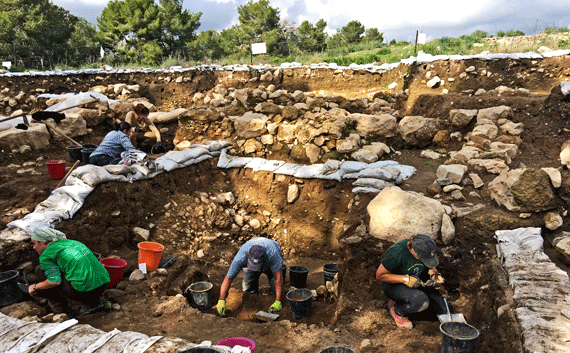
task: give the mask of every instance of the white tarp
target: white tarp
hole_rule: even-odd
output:
[[[519,228],[512,230],[504,230],[496,231],[495,236],[498,242],[498,252],[503,262],[503,266],[509,277],[509,282],[514,292],[513,298],[517,305],[515,312],[522,329],[521,333],[524,350],[528,352],[539,353],[570,352],[570,321],[560,315],[561,311],[568,308],[570,304],[570,282],[567,273],[558,268],[543,251],[543,241],[540,228]]]

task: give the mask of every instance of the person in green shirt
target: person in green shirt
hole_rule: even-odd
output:
[[[110,307],[109,303],[101,301],[101,297],[110,281],[108,272],[91,251],[91,250],[79,241],[67,239],[65,234],[57,230],[46,227],[36,227],[31,236],[34,250],[40,255],[39,259],[40,265],[35,271],[41,282],[29,286],[29,295],[46,298],[54,313],[66,313],[70,318],[78,314],[72,311],[69,305],[68,299],[78,301],[87,306],[84,313]]]
[[[413,324],[406,316],[426,310],[431,304],[438,315],[446,313],[445,304],[441,295],[436,288],[444,282],[436,267],[440,263],[436,254],[436,245],[433,239],[427,235],[417,234],[408,239],[397,242],[390,247],[377,270],[375,278],[382,282],[382,289],[389,299],[388,305],[390,313],[398,327],[413,328]]]

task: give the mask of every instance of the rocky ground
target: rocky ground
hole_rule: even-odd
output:
[[[440,270],[446,280],[442,291],[453,311],[463,313],[469,323],[481,331],[477,352],[522,352],[522,341],[506,276],[496,257],[494,230],[530,226],[541,226],[550,240],[569,228],[567,222],[553,230],[545,228],[544,214],[555,211],[565,218],[567,171],[560,166],[560,148],[567,138],[568,105],[558,85],[569,73],[566,57],[540,61],[440,62],[399,69],[382,75],[295,70],[254,79],[194,73],[179,81],[150,75],[102,77],[95,82],[102,87],[122,80],[140,84],[139,91],[104,92],[118,98],[146,98],[161,111],[205,105],[211,108],[193,110],[178,121],[158,124],[168,149],[189,142],[223,139],[234,143],[231,153],[302,163],[321,162],[335,158],[351,158],[353,151],[338,153],[341,143],[356,143],[357,149],[380,142],[391,148],[389,153],[378,153],[380,160],[392,160],[417,168],[417,173],[399,187],[432,197],[454,210],[450,213],[455,229],[454,238],[445,242],[439,233]],[[127,276],[137,267],[137,243],[143,239],[135,226],[148,231],[150,239],[166,245],[162,260],[175,255],[178,261],[163,274],[153,273],[137,284],[126,279],[106,294],[121,310],[82,316],[78,320],[106,331],[116,329],[179,337],[197,342],[241,335],[255,340],[259,352],[315,352],[333,345],[347,345],[361,352],[432,352],[440,350],[439,322],[432,312],[415,318],[413,331],[397,329],[386,308],[387,301],[373,275],[390,242],[371,235],[367,207],[376,194],[352,194],[353,180],[333,181],[302,179],[249,169],[217,169],[215,159],[160,175],[153,180],[130,183],[109,183],[98,185],[72,219],[56,226],[71,238],[80,240],[104,256],[118,256],[128,261]],[[267,309],[273,300],[264,281],[262,296],[256,297],[241,292],[239,278],[235,281],[228,300],[228,318],[220,318],[213,309],[202,311],[191,308],[181,294],[192,282],[204,280],[214,283],[214,298],[232,257],[244,241],[257,234],[275,239],[283,245],[285,264],[309,266],[308,288],[315,289],[323,283],[322,265],[332,262],[339,263],[339,299],[322,298],[314,302],[312,316],[305,320],[294,320],[286,303],[278,321],[264,324],[251,317],[258,310]],[[521,207],[511,210],[492,199],[494,192],[489,185],[499,173],[453,154],[463,149],[466,139],[450,137],[457,131],[471,139],[478,148],[489,147],[485,140],[517,146],[517,152],[507,162],[506,151],[485,158],[508,168],[559,168],[563,186],[555,189],[547,207],[539,210]],[[49,179],[45,165],[46,161],[62,158],[71,167],[65,148],[69,143],[51,138],[48,147],[21,152],[5,145],[0,158],[0,194],[1,226],[32,211],[37,204],[48,197],[59,181]],[[521,134],[499,133],[499,137],[477,139],[473,129],[486,124],[471,120],[463,126],[437,125],[435,131],[404,136],[365,132],[357,123],[340,126],[338,139],[330,128],[319,145],[313,139],[303,143],[303,127],[311,133],[343,119],[331,117],[335,108],[344,109],[352,114],[391,115],[398,124],[407,116],[424,116],[423,126],[449,120],[452,109],[479,110],[500,106],[510,107],[509,121],[525,125]],[[295,125],[293,137],[302,143],[287,143],[288,135],[275,133],[276,144],[248,143],[253,125],[241,130],[230,116],[241,116],[248,111],[268,116],[265,124]],[[461,182],[461,198],[434,186],[439,167],[450,159],[469,168]],[[80,90],[95,83],[80,79],[36,78],[22,97],[37,94],[41,88],[56,93]],[[30,246],[3,246],[2,271],[21,266],[32,268],[38,259]],[[292,92],[300,90],[313,101],[303,100],[310,108],[296,120],[284,117],[285,111],[272,112],[275,106],[295,106],[294,94],[269,98],[279,88]],[[82,143],[98,143],[107,131],[112,117],[109,111],[107,119],[76,138]],[[19,104],[4,104],[4,109],[41,109],[45,101],[23,98]],[[240,100],[219,87],[252,88],[246,98],[247,104],[230,103]],[[2,78],[3,95],[23,89],[23,80]],[[547,251],[555,263],[567,270],[562,258],[547,241]],[[408,91],[375,93],[392,81]],[[297,200],[291,203],[287,199],[289,187],[295,183],[301,189]],[[476,188],[468,173],[476,173],[485,185]],[[316,158],[308,147],[300,154],[295,146],[317,145]],[[27,317],[26,310],[3,309],[15,316]],[[427,84],[437,74],[444,82],[429,88]],[[427,149],[439,154],[434,158],[425,157]],[[351,139],[351,134],[360,135],[364,141]],[[506,124],[495,121],[499,131]],[[233,201],[219,196],[233,194]],[[39,307],[35,316],[46,314]]]

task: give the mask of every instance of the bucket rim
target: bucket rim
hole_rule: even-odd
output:
[[[46,165],[56,165],[65,164],[65,161],[63,160],[52,160],[47,162],[46,161]]]
[[[19,275],[19,271],[15,270],[10,270],[6,271],[0,273],[2,274],[7,273],[5,274],[11,273],[13,274],[8,275],[8,277],[4,279],[0,279],[0,283],[3,283],[12,280],[18,276]]]
[[[305,266],[290,266],[289,269],[289,271],[301,273],[307,272],[307,273],[309,272],[309,268]]]
[[[147,251],[157,252],[161,252],[165,249],[164,245],[161,244],[156,242],[150,242],[144,241],[146,242],[139,242],[137,245],[138,249],[141,249]],[[144,247],[144,245],[158,245],[158,247],[157,248],[149,249]]]
[[[244,346],[238,342],[231,342],[232,340],[239,341],[245,340],[247,343],[251,342],[251,350],[253,351],[256,347],[255,341],[249,338],[245,337],[239,337],[235,336],[233,337],[227,337],[220,340],[215,344],[217,345],[221,345],[228,346],[228,345],[223,343],[226,341],[230,342],[230,344],[234,344],[234,346],[238,344],[241,346]]]
[[[123,259],[110,257],[106,257],[108,258],[103,258],[98,261],[103,264],[105,267],[119,269],[119,268],[123,268],[127,266],[127,261]],[[115,261],[120,262],[121,265],[117,264],[107,264],[103,262],[106,260],[111,260]]]
[[[191,284],[186,288],[185,293],[189,291],[199,293],[208,291],[212,289],[213,287],[213,283],[205,281],[198,281],[200,282],[195,282]],[[206,285],[208,288],[204,290],[200,291],[193,290],[191,287],[193,286],[197,286],[198,285]]]
[[[474,327],[466,323],[460,322],[445,322],[440,324],[439,328],[441,333],[446,335],[456,340],[466,341],[470,341],[475,339],[479,337],[480,333],[480,331]],[[462,325],[469,327],[469,328],[474,330],[475,335],[472,337],[462,337],[454,335],[444,330],[443,326],[450,324],[456,324],[461,326]]]
[[[291,301],[290,296],[290,294],[293,295],[292,293],[297,292],[303,293],[308,295],[308,297],[300,301],[305,301],[311,299],[312,299],[312,294],[311,290],[304,288],[298,288],[288,291],[286,294],[286,299],[289,301]]]

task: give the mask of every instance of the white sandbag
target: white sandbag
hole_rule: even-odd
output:
[[[285,164],[285,162],[284,161],[272,160],[268,160],[263,164],[259,167],[260,172],[261,171],[267,171],[274,172],[279,168]]]
[[[266,163],[267,160],[262,158],[254,158],[248,162],[245,166],[244,168],[247,168],[252,169],[255,171],[259,171],[261,166]]]
[[[208,141],[204,142],[204,144],[210,152],[219,151],[220,151],[225,148],[229,147],[233,145],[231,142],[222,140],[217,140],[213,141]]]
[[[336,160],[332,159],[328,159],[323,165],[322,169],[322,173],[326,175],[331,174],[339,170],[343,162]]]
[[[398,162],[389,160],[381,160],[383,161],[378,161],[368,164],[368,168],[376,168],[392,166],[396,166],[400,165]]]
[[[72,198],[76,203],[82,204],[87,196],[93,191],[93,188],[82,182],[81,186],[77,184],[75,185],[66,185],[56,189],[51,193],[58,193],[65,194]]]
[[[46,111],[59,111],[70,107],[96,98],[102,101],[108,101],[110,105],[114,100],[109,100],[106,96],[100,93],[93,91],[88,92],[80,93],[79,94],[69,93],[60,96],[70,96],[66,100],[51,106],[46,109]],[[47,94],[43,94],[38,96],[38,98],[47,97]],[[53,96],[47,98],[52,98]]]
[[[400,174],[394,182],[398,185],[402,183],[402,182],[408,179],[416,173],[416,168],[412,166],[404,165],[393,166],[396,168],[400,170]]]
[[[7,224],[7,227],[17,227],[23,230],[27,233],[31,235],[33,231],[36,227],[52,227],[56,224],[58,220],[64,218],[60,211],[60,217],[51,217],[54,216],[47,213],[33,212],[20,219],[11,222]]]
[[[157,170],[171,171],[171,170],[179,168],[180,166],[178,163],[172,160],[160,157],[161,158],[156,159],[155,162],[157,166]]]
[[[150,174],[152,171],[147,167],[142,165],[136,164],[134,164],[130,166],[130,172],[133,173],[140,173],[146,176]]]
[[[374,189],[382,190],[387,187],[392,186],[393,186],[393,184],[387,181],[379,179],[373,178],[358,178],[352,185],[356,186],[367,187],[376,188]]]
[[[357,179],[359,174],[359,172],[354,172],[356,173],[350,173],[342,174],[342,178],[345,179]]]
[[[182,151],[171,151],[161,157],[162,158],[173,160],[179,164],[183,164],[185,162],[190,159],[194,159],[204,154],[208,154],[209,151],[205,148],[201,147],[197,147],[195,148],[189,148]]]
[[[217,157],[221,155],[221,151],[210,151],[209,154],[213,157]]]
[[[109,173],[105,168],[89,164],[84,166],[80,167],[73,171],[71,175],[76,177],[80,179],[90,186],[93,187],[103,182],[114,181],[126,181],[126,177],[122,175],[114,175]]]
[[[39,203],[36,207],[34,212],[51,211],[56,211],[61,212],[65,215],[64,219],[68,219],[72,217],[78,209],[82,206],[83,202],[77,202],[71,197],[67,194],[63,193],[52,193],[47,199]]]
[[[358,178],[372,178],[390,181],[394,181],[401,174],[400,170],[394,167],[370,167],[360,171],[358,174]]]
[[[296,171],[302,167],[301,165],[292,163],[285,163],[274,171],[276,174],[280,174],[292,176],[296,173]]]
[[[29,240],[30,236],[30,235],[23,230],[23,229],[15,227],[10,227],[0,231],[0,240],[5,241],[12,241],[14,242],[25,241]],[[1,332],[0,335],[1,337]]]
[[[359,187],[361,186],[354,188],[353,187],[352,191],[354,194],[367,193],[378,193],[382,190],[375,189],[377,188],[367,187]]]
[[[340,182],[342,179],[341,172],[342,171],[338,170],[336,172],[329,174],[325,174],[319,173],[319,174],[314,177],[318,179],[329,180],[334,180]]]
[[[340,168],[341,172],[342,175],[352,173],[359,172],[364,169],[368,167],[368,164],[364,162],[348,161],[344,161],[346,162],[343,162]]]
[[[239,157],[228,155],[226,149],[223,149],[221,154],[219,158],[217,166],[224,169],[235,168],[240,168],[244,167],[254,158],[250,157]]]
[[[294,177],[308,179],[314,178],[318,178],[320,176],[325,176],[321,173],[322,169],[322,164],[315,164],[311,165],[301,165],[295,172]]]
[[[121,175],[126,175],[132,172],[129,166],[125,165],[107,165],[103,167],[111,174],[116,175],[120,174]]]
[[[196,158],[186,161],[181,167],[186,167],[190,165],[197,164],[205,160],[213,158],[212,156],[208,154],[204,154]]]

